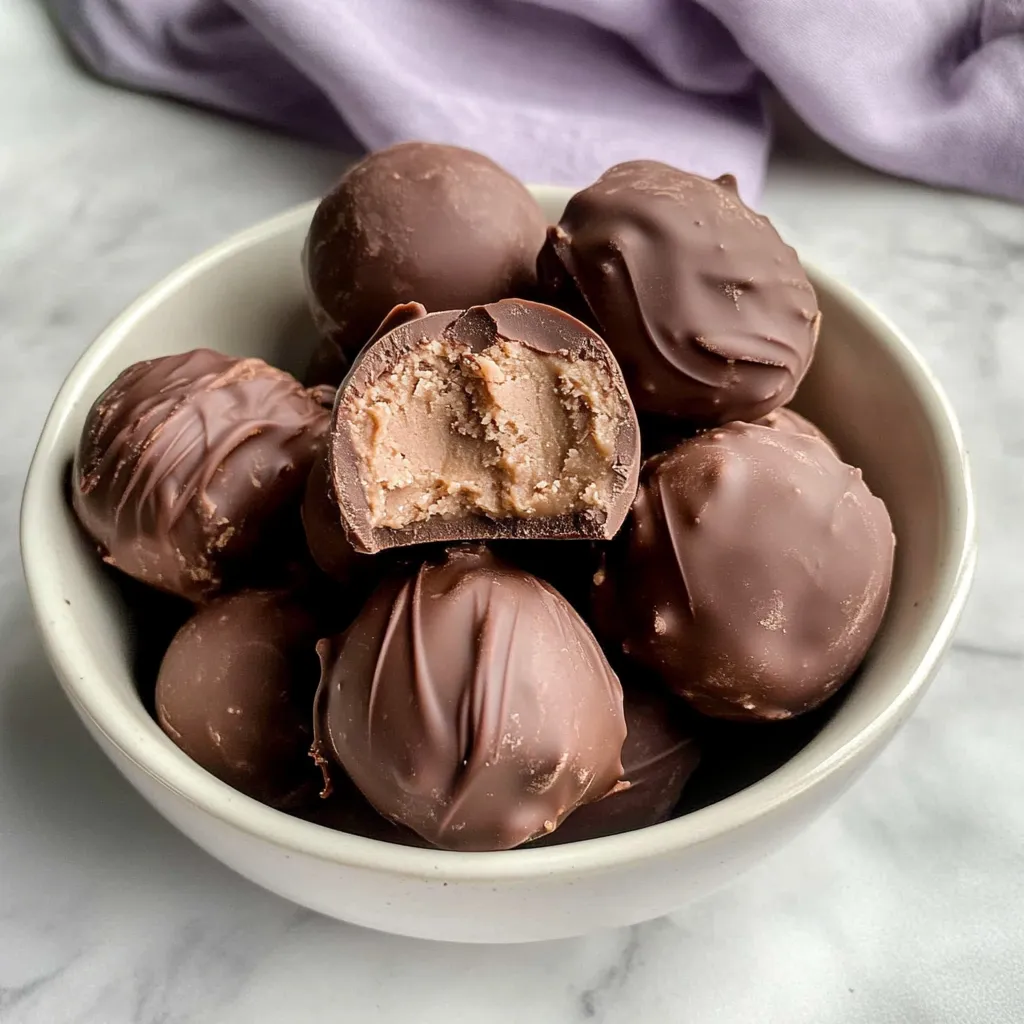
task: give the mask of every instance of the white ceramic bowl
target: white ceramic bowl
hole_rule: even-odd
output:
[[[847,698],[808,745],[772,774],[721,801],[672,821],[633,833],[551,848],[493,853],[454,853],[399,847],[337,832],[281,814],[234,791],[192,762],[166,738],[141,704],[132,675],[129,624],[123,598],[78,530],[64,497],[67,469],[85,416],[94,399],[119,371],[134,361],[204,345],[236,355],[256,355],[295,371],[302,368],[314,341],[303,298],[298,252],[313,208],[308,204],[246,231],[185,265],[128,309],[88,349],[61,388],[41,436],[26,486],[21,525],[25,574],[45,645],[64,690],[92,735],[134,787],[182,832],[231,868],[269,890],[328,915],[370,927],[417,937],[483,942],[550,939],[639,922],[677,909],[733,878],[795,834],[833,801],[881,749],[918,701],[950,640],[969,587],[975,552],[973,505],[965,457],[953,411],[921,358],[893,326],[850,290],[809,267],[824,314],[818,355],[795,404],[823,427],[889,506],[898,540],[893,590],[884,626]],[[565,189],[537,188],[533,191],[556,219],[569,195]]]

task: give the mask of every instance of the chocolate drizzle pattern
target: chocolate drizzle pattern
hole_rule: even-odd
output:
[[[73,472],[73,504],[81,522],[99,544],[106,560],[131,576],[194,601],[210,596],[222,585],[226,566],[252,554],[276,533],[269,527],[285,506],[297,499],[329,423],[328,408],[333,388],[304,389],[293,377],[257,359],[236,359],[203,349],[134,364],[122,373],[94,404],[82,435]]]
[[[738,197],[731,175],[710,181],[651,160],[619,164],[570,200],[559,224],[551,228],[538,262],[540,284],[549,299],[595,326],[618,358],[638,412],[675,418],[700,428],[738,419],[756,419],[790,399],[811,362],[820,318],[814,293],[793,249],[783,243],[768,219],[747,208]]]
[[[381,584],[348,631],[319,645],[323,672],[315,709],[315,755],[330,777],[329,758],[339,763],[374,806],[387,817],[410,828],[439,847],[466,850],[506,849],[554,830],[570,811],[615,789],[621,775],[620,753],[625,735],[621,686],[589,630],[564,599],[539,579],[498,562],[484,549],[452,550],[441,564],[428,564]]]

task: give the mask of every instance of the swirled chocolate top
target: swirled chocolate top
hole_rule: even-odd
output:
[[[279,554],[299,528],[297,506],[311,466],[329,425],[328,402],[334,389],[305,389],[290,375],[256,358],[236,359],[204,348],[137,363],[124,370],[97,400],[86,418],[73,469],[72,500],[79,519],[100,547],[106,561],[143,582],[196,601],[214,595],[234,571],[245,577],[261,570],[260,563]]]
[[[654,161],[635,161],[615,166],[570,200],[558,225],[551,228],[537,265],[544,297],[589,322],[605,339],[620,362],[638,412],[675,418],[698,428],[757,418],[790,400],[811,361],[820,320],[815,294],[794,250],[783,242],[767,218],[749,209],[739,198],[731,175],[711,181]]]
[[[554,830],[575,808],[608,794],[621,778],[620,754],[626,733],[621,687],[589,629],[559,594],[536,578],[495,560],[484,548],[452,549],[441,563],[428,563],[381,583],[348,631],[320,645],[323,670],[315,714],[316,744],[322,761],[337,761],[378,811],[440,847],[458,850],[504,850]]]

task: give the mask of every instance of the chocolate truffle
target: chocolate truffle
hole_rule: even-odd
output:
[[[824,442],[831,450],[836,451],[835,446],[820,428],[810,420],[788,407],[783,407],[773,411],[756,421],[759,425],[770,427],[788,433],[797,434],[816,438]]]
[[[316,382],[338,384],[346,368],[393,305],[416,300],[434,313],[533,293],[536,282],[536,256],[544,240],[545,219],[540,207],[523,185],[486,156],[453,146],[415,142],[401,144],[369,155],[349,170],[317,207],[307,236],[304,258],[308,298],[315,322],[326,342],[315,359]]]
[[[236,359],[206,349],[136,363],[121,373],[94,404],[86,419],[74,463],[71,500],[80,521],[99,546],[106,562],[152,586],[198,602],[218,592],[228,576],[267,572],[267,563],[285,557],[285,550],[299,531],[298,506],[308,473],[328,427],[330,389],[305,390],[294,378],[258,359]]]
[[[895,545],[885,504],[870,493],[859,471],[842,463],[822,440],[758,425],[732,423],[680,443],[673,451],[647,461],[630,520],[595,579],[594,612],[599,634],[705,714],[738,719],[782,719],[809,710],[829,697],[850,677],[866,653],[880,623],[889,591]]]
[[[682,703],[647,686],[624,686],[624,711],[627,733],[622,750],[623,780],[629,786],[602,799],[586,805],[573,812],[553,834],[530,845],[554,845],[628,832],[659,823],[670,816],[678,803],[685,784],[698,765],[700,753],[689,724],[678,705]]]
[[[328,758],[339,763],[378,811],[439,847],[455,850],[496,850],[510,848],[554,830],[571,811],[615,789],[621,776],[620,754],[626,731],[620,684],[588,628],[563,598],[537,578],[500,563],[484,548],[453,549],[442,562],[427,564],[380,584],[347,632],[319,646],[323,670],[315,710],[316,752],[328,773]]]
[[[554,308],[523,300],[508,300],[463,311],[438,313],[400,324],[366,349],[338,392],[328,453],[332,480],[344,526],[355,549],[367,553],[404,545],[478,539],[606,539],[618,531],[635,493],[639,462],[639,429],[621,373],[605,343],[579,321]]]
[[[163,658],[156,685],[155,702],[158,722],[174,743],[202,767],[236,789],[271,806],[288,807],[315,797],[318,775],[308,755],[312,737],[310,714],[319,675],[316,648],[319,630],[315,617],[293,598],[273,591],[243,591],[216,599],[199,610],[177,633]]]
[[[819,314],[814,291],[792,248],[783,243],[769,221],[742,204],[731,175],[711,181],[653,161],[635,161],[615,166],[570,200],[559,224],[550,229],[538,262],[541,290],[548,299],[591,323],[605,339],[620,362],[637,411],[679,419],[695,427],[713,426],[732,420],[754,420],[790,400],[810,363],[818,332]]]

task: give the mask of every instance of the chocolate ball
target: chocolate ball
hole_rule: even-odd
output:
[[[617,362],[600,336],[561,310],[526,300],[509,299],[483,306],[413,317],[394,309],[337,392],[327,460],[342,522],[354,549],[367,554],[424,543],[505,539],[610,539],[619,529],[635,496],[640,457],[638,422]]]
[[[619,682],[590,631],[565,600],[539,579],[497,561],[486,549],[453,549],[441,563],[428,563],[380,584],[347,632],[319,645],[323,669],[315,714],[316,746],[322,762],[337,761],[379,812],[437,846],[454,850],[496,850],[510,848],[555,829],[575,808],[608,794],[621,777],[620,753],[626,730]]]
[[[618,834],[654,825],[668,818],[676,807],[686,783],[699,763],[700,753],[687,717],[682,713],[681,702],[646,686],[624,685],[624,711],[627,733],[622,750],[623,779],[629,786],[601,799],[581,807],[570,815],[554,833],[532,845],[554,845]]]
[[[647,461],[630,519],[595,579],[594,610],[598,634],[705,714],[738,719],[784,719],[819,705],[849,678],[863,658],[882,619],[891,580],[894,540],[886,507],[868,489],[859,470],[843,464],[822,440],[758,425],[733,423],[684,441],[670,452]]]
[[[225,585],[270,572],[268,563],[286,560],[299,533],[298,506],[308,473],[329,425],[328,390],[306,390],[292,377],[258,359],[236,359],[208,350],[201,349],[138,363],[123,371],[97,400],[86,418],[72,474],[72,502],[80,522],[100,547],[105,561],[143,582],[194,601],[209,598]]]
[[[451,146],[417,142],[401,144],[369,155],[349,170],[317,207],[306,242],[304,260],[310,309],[325,341],[310,367],[318,382],[339,383],[345,369],[390,310],[399,303],[417,301],[433,312],[467,307],[534,292],[536,280],[535,258],[544,240],[545,219],[539,205],[520,182],[482,154]]]
[[[768,220],[742,204],[730,175],[711,181],[653,161],[635,161],[615,166],[570,200],[559,224],[549,230],[538,264],[541,287],[547,298],[595,326],[618,358],[638,412],[675,418],[695,427],[708,427],[734,420],[754,420],[790,400],[812,359],[820,320],[815,294],[794,251],[782,241]]]
[[[824,442],[831,450],[836,451],[835,446],[820,428],[810,420],[788,407],[783,407],[773,411],[756,421],[759,425],[770,427],[788,433],[802,435],[816,438]]]
[[[202,608],[179,630],[163,658],[156,685],[155,702],[158,722],[174,743],[207,771],[247,795],[275,807],[288,807],[315,796],[319,776],[308,754],[312,738],[311,711],[319,674],[316,646],[319,630],[316,618],[293,597],[273,591],[243,591],[216,599]]]

